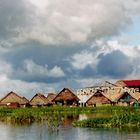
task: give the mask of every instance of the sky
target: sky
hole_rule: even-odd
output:
[[[65,87],[67,87],[73,90],[84,87],[89,87],[103,82],[104,81],[116,81],[120,79],[140,79],[140,9],[140,1],[138,0],[90,0],[11,0],[0,0],[0,97],[2,97],[11,91],[13,91],[20,95],[30,98],[37,92],[49,93],[52,92],[58,92]]]

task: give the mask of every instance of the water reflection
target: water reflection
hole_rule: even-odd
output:
[[[92,114],[79,114],[79,120],[82,120],[90,118],[107,118],[112,116],[112,114],[108,113],[109,114],[105,113],[107,114],[103,113],[94,113]]]
[[[35,123],[28,125],[16,125],[0,123],[0,135],[1,133],[0,139],[3,140],[92,140],[90,139],[95,140],[139,140],[140,138],[140,130],[135,128],[130,128],[112,129],[105,129],[99,128],[101,129],[91,128],[74,128],[71,124],[73,120],[81,119],[80,118],[80,116],[76,115],[71,115],[67,116],[63,115],[65,116],[59,117],[57,116],[56,118],[52,120],[53,119],[48,118],[48,121],[43,121],[39,123]],[[54,126],[56,125],[57,127],[55,128]],[[55,120],[59,119],[58,120],[58,121]]]

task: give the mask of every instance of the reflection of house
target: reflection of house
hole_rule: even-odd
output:
[[[78,105],[79,98],[69,89],[68,88],[64,88],[63,90],[59,92],[53,100],[57,105]]]
[[[42,95],[44,94],[38,93],[30,100],[30,105],[35,106],[46,106],[47,105],[49,101],[47,100],[46,96]]]
[[[120,80],[116,82],[115,85],[123,87],[134,88],[138,88],[138,89],[140,93],[140,80]]]
[[[7,106],[15,108],[16,107],[25,106],[29,104],[29,102],[25,97],[21,97],[15,93],[13,92],[11,92],[9,93],[0,100],[0,105],[3,106]]]
[[[89,106],[98,106],[105,105],[109,105],[113,102],[111,100],[107,98],[101,90],[99,90],[87,100],[86,104]]]
[[[50,106],[54,104],[54,102],[52,101],[56,96],[56,94],[52,93],[48,93],[47,97],[46,97],[48,101],[48,104],[46,105]]]
[[[73,121],[78,120],[79,116],[80,115],[69,115],[67,116],[68,115],[64,116],[62,123],[63,126],[67,126],[71,125]]]

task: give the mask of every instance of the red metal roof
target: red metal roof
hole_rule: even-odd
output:
[[[126,85],[127,86],[140,86],[140,80],[123,80],[123,81]]]

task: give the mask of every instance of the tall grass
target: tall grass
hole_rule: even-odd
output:
[[[101,117],[103,118],[96,118],[88,119],[80,121],[73,122],[74,127],[75,126],[86,127],[120,127],[118,128],[123,127],[139,127],[140,125],[140,112],[139,108],[117,108],[117,111],[116,109],[111,111],[113,112],[112,117],[106,117],[108,118]]]
[[[70,115],[87,114],[105,113],[109,113],[112,114],[113,118],[111,118],[110,125],[112,124],[116,125],[123,124],[123,119],[121,123],[121,119],[124,118],[127,120],[130,115],[133,119],[134,122],[139,120],[140,119],[138,115],[136,118],[136,116],[132,114],[140,113],[140,108],[128,107],[106,106],[108,107],[102,106],[104,107],[71,107],[73,108],[67,107],[59,107],[55,106],[57,107],[48,107],[30,108],[19,108],[15,109],[7,108],[0,108],[0,121],[3,121],[12,123],[23,124],[25,123],[30,124],[34,122],[41,122],[46,121],[54,123],[56,125],[58,125],[62,120],[65,115]],[[94,124],[100,124],[100,122],[101,120],[103,124],[104,121],[106,122],[108,118],[105,121],[105,117],[103,122],[102,119],[102,118],[97,118],[99,119],[93,120]],[[132,119],[130,119],[129,117],[129,123]],[[122,113],[126,112],[125,113],[125,114]],[[118,121],[118,122],[116,121],[117,119]],[[91,119],[90,121],[92,121]]]

